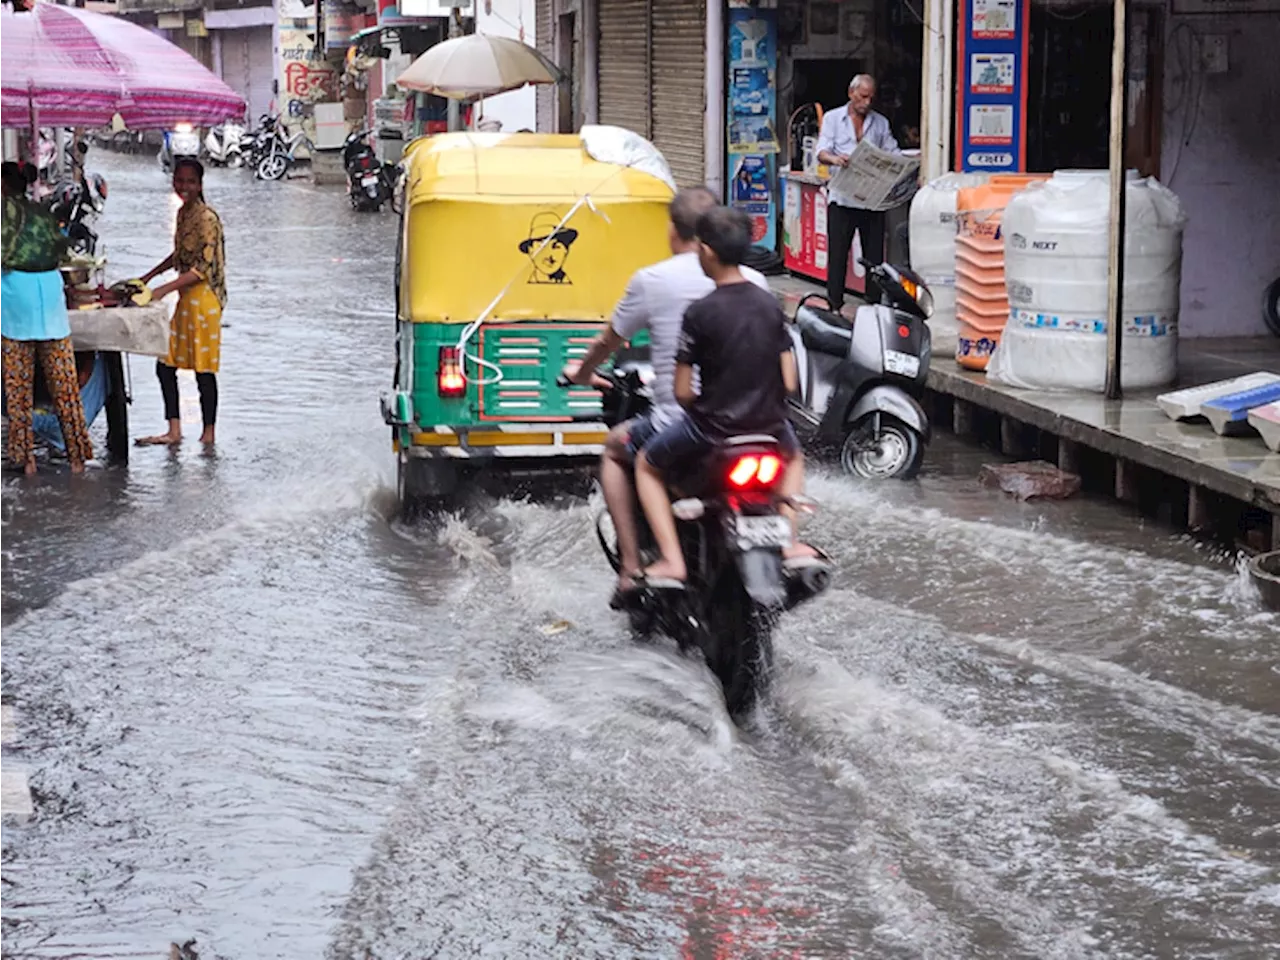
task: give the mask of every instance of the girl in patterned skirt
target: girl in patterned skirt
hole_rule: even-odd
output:
[[[203,166],[195,159],[185,158],[176,161],[172,187],[183,203],[177,217],[174,252],[141,279],[148,283],[160,274],[173,268],[178,274],[177,278],[152,290],[154,300],[176,291],[181,295],[172,320],[169,353],[164,360],[157,361],[156,370],[161,387],[168,429],[164,434],[137,439],[139,445],[177,444],[182,438],[176,369],[195,370],[203,421],[202,444],[214,444],[218,395],[216,378],[220,356],[221,314],[226,301],[224,236],[220,218],[205,201],[203,193]]]

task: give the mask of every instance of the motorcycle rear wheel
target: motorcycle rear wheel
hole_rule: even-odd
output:
[[[772,619],[750,599],[735,566],[731,564],[723,572],[705,615],[707,642],[704,653],[709,666],[721,684],[728,713],[736,722],[746,718],[767,693],[773,668]]]

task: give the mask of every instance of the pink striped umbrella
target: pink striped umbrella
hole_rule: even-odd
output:
[[[0,108],[3,127],[49,126],[105,126],[119,113],[127,127],[134,130],[168,129],[183,121],[202,127],[245,115],[246,101],[180,48],[141,27],[116,17],[40,1],[28,12],[16,12],[6,5],[0,13]]]

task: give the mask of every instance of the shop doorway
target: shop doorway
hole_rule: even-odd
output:
[[[1027,159],[1029,172],[1049,172],[1062,168],[1103,169],[1109,165],[1110,70],[1113,30],[1113,11],[1110,5],[1057,8],[1033,4],[1031,8],[1028,101]],[[1128,133],[1126,164],[1144,176],[1159,174],[1161,59],[1161,24],[1159,10],[1134,6],[1129,12]]]

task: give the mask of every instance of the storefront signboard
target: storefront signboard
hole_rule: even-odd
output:
[[[961,0],[957,11],[961,19],[958,50],[959,63],[957,100],[959,109],[956,168],[967,171],[1013,172],[1026,170],[1026,129],[1030,0]]]
[[[733,0],[728,11],[728,32],[727,81],[728,203],[747,213],[753,224],[753,242],[772,250],[777,246],[776,221],[778,208],[776,158],[779,150],[776,109],[777,43],[777,11],[773,3],[748,4],[740,0]]]

